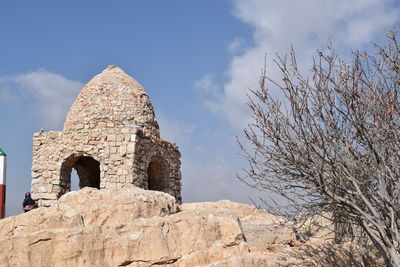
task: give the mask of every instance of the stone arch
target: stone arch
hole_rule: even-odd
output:
[[[61,166],[60,179],[60,185],[61,189],[60,196],[70,191],[71,191],[71,173],[73,168],[75,169],[78,175],[79,179],[79,188],[88,187],[92,187],[100,189],[100,164],[97,160],[90,156],[84,155],[77,155],[73,154],[65,159]]]
[[[151,190],[155,190],[159,191],[168,192],[170,186],[169,185],[169,171],[165,162],[162,158],[157,157],[152,159],[148,166],[147,170],[148,184],[148,189]]]

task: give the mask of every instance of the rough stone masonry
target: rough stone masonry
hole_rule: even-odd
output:
[[[125,184],[133,184],[144,189],[163,191],[174,196],[179,203],[181,202],[181,188],[180,153],[177,146],[161,139],[158,126],[152,105],[147,94],[139,83],[116,66],[109,66],[101,73],[96,76],[83,88],[68,114],[62,131],[39,132],[34,134],[33,145],[32,180],[31,186],[32,196],[37,202],[39,206],[51,206],[57,203],[56,200],[71,190],[71,172],[73,168],[78,172],[80,189],[87,186],[100,189],[121,188]]]

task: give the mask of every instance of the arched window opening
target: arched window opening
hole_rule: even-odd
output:
[[[164,163],[161,159],[155,159],[149,164],[147,172],[148,178],[148,189],[150,190],[154,190],[167,192],[169,186],[168,185],[169,180],[168,177],[168,172],[166,167]]]
[[[88,156],[80,156],[72,155],[66,159],[62,165],[61,170],[61,184],[60,182],[61,190],[60,195],[75,189],[77,187],[73,182],[71,188],[71,174],[73,169],[76,173],[79,178],[79,189],[86,187],[100,188],[100,166],[99,162],[92,158]]]

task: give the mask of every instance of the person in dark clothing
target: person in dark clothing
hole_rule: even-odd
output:
[[[22,207],[24,211],[24,212],[28,212],[28,211],[32,210],[35,204],[35,202],[31,197],[31,196],[30,192],[26,192],[28,193],[25,193],[25,197],[23,202]]]

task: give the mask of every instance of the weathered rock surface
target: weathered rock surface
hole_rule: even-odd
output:
[[[0,266],[150,266],[154,265],[169,266],[276,266],[280,264],[290,266],[302,266],[300,261],[289,254],[294,249],[289,246],[295,239],[290,228],[283,225],[280,218],[246,205],[225,201],[210,203],[194,203],[178,206],[171,195],[155,191],[146,191],[132,186],[128,186],[122,189],[102,190],[87,188],[66,194],[58,200],[57,205],[49,208],[40,208],[24,214],[0,220]]]

